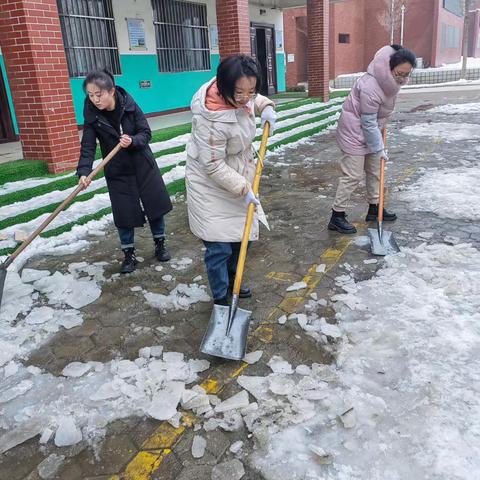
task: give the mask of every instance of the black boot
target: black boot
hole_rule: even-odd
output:
[[[372,221],[376,221],[378,216],[378,204],[369,204],[369,208],[368,212],[366,216],[366,220],[367,222]],[[383,221],[389,222],[390,221],[394,221],[398,218],[397,217],[395,213],[392,213],[388,212],[384,207],[383,212]]]
[[[357,232],[356,228],[349,222],[346,217],[345,212],[338,212],[332,209],[332,215],[328,225],[328,230],[335,230],[341,233],[346,234],[353,234]]]
[[[250,288],[242,284],[240,288],[239,297],[240,298],[250,298],[252,295]],[[234,282],[234,278],[231,278],[229,282],[229,294],[231,295],[233,291]]]
[[[125,257],[123,262],[122,263],[120,271],[121,275],[122,274],[132,273],[135,269],[137,262],[135,255],[135,250],[132,246],[131,248],[121,249],[124,253]]]
[[[158,261],[162,262],[166,262],[170,260],[171,259],[171,255],[170,254],[165,246],[165,239],[163,238],[156,238],[154,239],[155,245],[155,255]]]
[[[229,304],[227,298],[228,297],[224,297],[220,299],[215,299],[214,302],[215,305],[229,306]]]

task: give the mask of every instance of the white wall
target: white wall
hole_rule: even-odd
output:
[[[276,49],[277,53],[281,53],[284,51],[283,30],[283,13],[281,10],[268,8],[264,6],[260,6],[255,4],[249,4],[249,16],[251,22],[259,23],[272,24],[275,26],[276,36],[278,35],[278,32],[282,32],[282,44],[281,48]],[[265,11],[265,14],[260,14],[260,10]]]

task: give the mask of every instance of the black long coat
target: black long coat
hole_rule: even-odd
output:
[[[157,220],[172,209],[172,205],[160,172],[148,143],[151,138],[151,130],[144,114],[130,95],[123,88],[116,86],[116,96],[121,108],[121,118],[120,122],[124,133],[132,137],[132,143],[128,148],[120,150],[110,162],[105,166],[105,176],[110,197],[115,225],[120,228],[127,228],[143,226],[145,222],[145,214],[150,222]],[[96,139],[98,138],[103,158],[119,143],[119,134],[116,129],[111,126],[106,117],[87,97],[84,106],[84,126],[79,163],[77,169],[77,176],[87,175],[91,172],[96,150]]]

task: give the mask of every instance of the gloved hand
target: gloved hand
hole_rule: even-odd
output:
[[[261,115],[261,127],[263,128],[265,124],[266,121],[268,121],[270,125],[270,135],[273,135],[275,128],[276,121],[277,117],[277,115],[275,111],[272,106],[268,105],[270,106],[265,107],[262,112]]]
[[[388,151],[384,149],[377,153],[377,154],[380,159],[384,158],[386,160],[384,161],[389,161],[388,152]]]
[[[255,196],[252,190],[250,188],[247,193],[243,198],[244,203],[246,208],[248,208],[249,204],[252,203],[257,206],[261,203],[260,202]]]

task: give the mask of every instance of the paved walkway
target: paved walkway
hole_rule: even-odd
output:
[[[345,263],[355,266],[356,280],[370,278],[381,264],[363,264],[364,259],[371,258],[369,246],[355,246],[354,238],[366,235],[364,191],[358,190],[348,216],[359,228],[358,236],[346,237],[326,229],[339,172],[335,162],[339,155],[332,133],[293,149],[286,149],[283,155],[272,159],[282,164],[267,163],[261,186],[263,203],[269,218],[271,232],[262,231],[261,239],[249,253],[245,282],[253,287],[254,297],[243,301],[241,306],[254,312],[248,348],[264,350],[262,361],[250,366],[240,362],[224,362],[210,358],[211,366],[200,381],[207,390],[225,399],[237,391],[236,377],[247,370],[249,375],[265,375],[268,360],[274,355],[280,355],[294,365],[332,362],[331,354],[325,351],[293,321],[281,326],[276,322],[279,316],[301,310],[310,293],[317,293],[319,298],[329,298],[338,290],[334,278],[345,273]],[[200,274],[206,279],[202,258],[201,243],[189,233],[185,204],[180,197],[167,221],[169,234],[168,245],[174,256],[193,258],[193,264],[185,272],[174,271],[167,263],[160,274],[155,270],[150,236],[146,229],[138,234],[138,254],[146,258],[135,274],[123,277],[118,282],[102,284],[102,296],[94,303],[83,309],[85,321],[82,326],[58,333],[53,340],[31,356],[28,362],[57,376],[70,361],[109,361],[116,355],[134,359],[140,348],[159,342],[168,350],[183,352],[187,358],[203,358],[197,350],[211,312],[211,303],[200,303],[188,310],[161,315],[130,288],[138,285],[157,293],[167,293],[173,287],[160,279],[163,274],[172,274],[178,283],[187,283]],[[204,457],[197,460],[192,457],[191,449],[196,419],[186,413],[180,429],[148,418],[130,418],[112,423],[107,427],[106,439],[95,452],[84,443],[60,450],[50,443],[40,449],[37,437],[5,453],[0,460],[0,478],[11,480],[39,480],[37,465],[51,453],[65,455],[65,461],[55,478],[65,480],[193,480],[210,480],[212,469],[217,463],[234,458],[228,446],[240,439],[246,444],[241,458],[246,470],[243,480],[262,480],[262,476],[250,466],[249,455],[257,447],[246,430],[202,432],[208,446]],[[387,227],[394,232],[400,246],[415,246],[424,241],[417,235],[426,230],[434,233],[426,242],[436,243],[452,232],[459,238],[480,247],[480,226],[463,220],[447,222],[433,215],[420,212],[412,213],[407,205],[396,198],[396,188],[412,183],[420,176],[419,167],[453,168],[469,148],[460,142],[433,142],[429,139],[407,137],[398,130],[405,126],[428,121],[430,115],[425,110],[439,104],[480,101],[480,92],[445,92],[439,93],[422,92],[400,96],[399,109],[389,131],[390,167],[387,174],[389,186],[388,204],[400,219]],[[116,232],[112,230],[88,249],[75,255],[37,259],[27,266],[34,268],[64,271],[69,263],[107,261],[106,278],[118,271],[121,253],[117,247]],[[286,286],[301,280],[308,284],[301,294],[286,292]],[[172,333],[162,336],[154,329],[159,326],[175,326]],[[325,310],[327,321],[334,322],[334,312],[330,307]],[[316,273],[314,267],[323,262],[327,267],[325,273]],[[461,120],[472,123],[480,120],[469,115]],[[144,327],[139,333],[132,326]]]

